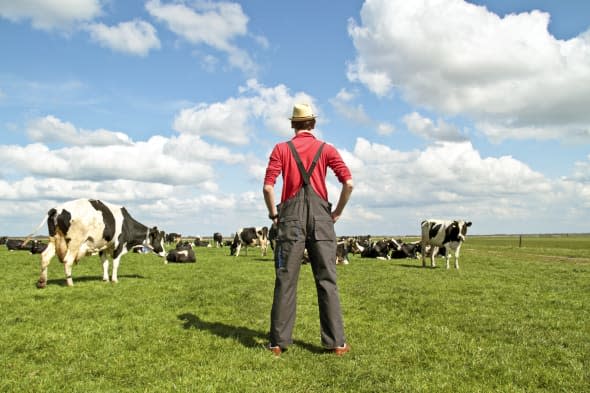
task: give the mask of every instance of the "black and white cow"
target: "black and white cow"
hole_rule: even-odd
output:
[[[9,239],[11,238],[7,239],[5,243],[8,250],[12,251],[23,250],[30,250],[31,246],[30,245],[26,246],[28,245],[23,246],[24,242],[24,240],[20,239]]]
[[[459,220],[450,221],[446,220],[436,220],[431,219],[422,221],[421,226],[421,231],[422,265],[425,266],[425,261],[427,246],[432,246],[432,251],[430,256],[431,260],[431,267],[436,267],[435,258],[438,247],[446,247],[446,268],[449,269],[449,259],[451,252],[454,252],[455,260],[455,268],[459,270],[459,257],[461,245],[465,240],[467,233],[467,228],[473,224],[469,221]]]
[[[217,232],[216,231],[213,235],[213,241],[215,245],[216,248],[222,247],[223,245],[223,237],[221,233]]]
[[[240,228],[236,233],[233,241],[230,247],[230,255],[238,257],[242,246],[246,247],[246,256],[247,254],[247,247],[250,246],[260,245],[262,256],[265,256],[267,252],[268,236],[268,227],[264,226],[265,227],[254,227]]]
[[[32,254],[39,254],[43,252],[47,248],[47,244],[46,244],[39,240],[30,240],[30,241],[18,239],[7,239],[6,244],[8,250],[13,251],[17,250],[22,251],[28,251]]]
[[[418,253],[420,253],[421,247],[421,242],[419,241],[407,243],[400,240],[395,241],[402,246],[397,249],[393,250],[390,255],[391,259],[418,258]]]
[[[84,256],[99,253],[103,268],[103,281],[109,281],[108,269],[109,265],[108,255],[113,259],[111,281],[118,282],[117,273],[121,257],[130,250],[137,247],[147,247],[159,255],[164,257],[164,232],[157,229],[157,227],[149,228],[132,218],[125,208],[97,200],[91,199],[80,199],[71,201],[49,210],[47,216],[37,230],[47,221],[49,236],[49,242],[46,249],[41,253],[41,274],[36,286],[42,288],[46,287],[48,266],[53,256],[57,255],[59,259],[64,265],[67,286],[73,286],[72,273],[72,266]]]
[[[337,242],[336,255],[336,264],[342,264],[346,265],[349,264],[348,253],[349,255],[349,250],[348,241],[346,240],[341,240]]]
[[[180,242],[182,237],[181,234],[172,232],[165,235],[165,242],[168,244]]]
[[[46,249],[48,245],[47,244],[42,242],[42,241],[37,240],[33,240],[31,243],[31,247],[30,252],[33,254],[41,254]]]
[[[361,253],[361,257],[367,258],[386,259],[390,259],[391,257],[390,253],[395,250],[401,249],[401,245],[394,239],[384,239],[382,240],[372,241],[368,247],[365,247]]]
[[[196,237],[193,243],[195,247],[211,247],[210,242],[205,240],[204,240],[199,236],[200,237]]]
[[[166,257],[166,261],[168,262],[185,263],[189,263],[196,262],[196,256],[190,242],[186,241],[182,241],[177,243],[175,249],[169,251]]]

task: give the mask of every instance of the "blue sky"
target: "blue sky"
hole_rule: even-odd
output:
[[[310,101],[319,117],[316,134],[337,147],[353,172],[355,191],[336,229],[338,234],[415,235],[423,218],[467,219],[473,222],[472,234],[590,232],[590,1],[542,1],[428,0],[412,2],[397,0],[329,2],[271,2],[63,0],[0,1],[0,161],[0,234],[17,236],[31,233],[52,206],[74,198],[95,198],[126,206],[133,216],[145,224],[186,235],[210,236],[216,230],[228,236],[241,226],[269,225],[261,191],[265,165],[273,145],[292,136],[288,119],[294,102]],[[328,178],[330,199],[335,202],[340,186],[333,175]]]

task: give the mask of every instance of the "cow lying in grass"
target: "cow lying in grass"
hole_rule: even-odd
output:
[[[194,251],[190,243],[186,241],[182,242],[182,241],[177,243],[175,249],[169,251],[166,257],[166,262],[185,263],[191,263],[196,262],[196,256]]]

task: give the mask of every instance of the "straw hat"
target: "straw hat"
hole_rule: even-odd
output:
[[[293,113],[291,118],[288,118],[292,121],[303,121],[315,119],[316,116],[314,115],[310,104],[304,103],[299,104],[295,104],[293,108]]]

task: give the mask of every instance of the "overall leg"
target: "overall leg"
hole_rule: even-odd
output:
[[[305,243],[302,239],[301,241],[283,241],[277,242],[277,247],[275,251],[275,269],[276,273],[273,303],[271,313],[270,342],[272,346],[279,346],[283,349],[287,348],[292,342],[292,333],[295,322],[296,312],[297,285]]]
[[[336,254],[336,246],[335,242],[329,241],[309,241],[308,247],[317,293],[319,310],[321,341],[323,346],[327,348],[334,348],[343,346],[345,342],[345,338],[342,314],[337,283],[337,277],[335,260]]]

